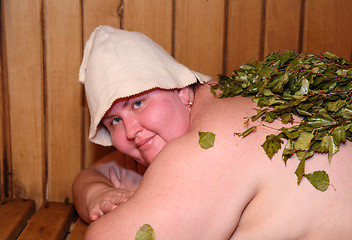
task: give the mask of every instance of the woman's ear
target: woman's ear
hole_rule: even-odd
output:
[[[185,105],[188,105],[193,102],[194,98],[194,92],[191,88],[187,86],[188,87],[185,87],[179,90],[178,93],[181,100]]]

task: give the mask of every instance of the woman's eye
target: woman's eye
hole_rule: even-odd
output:
[[[114,126],[118,124],[121,120],[121,118],[113,118],[111,121],[111,125]]]
[[[133,105],[134,108],[138,108],[142,106],[143,103],[142,100],[137,100],[139,101],[136,101]]]

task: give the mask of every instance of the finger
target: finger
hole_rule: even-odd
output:
[[[117,198],[113,201],[116,205],[120,205],[128,200],[129,199],[125,197],[121,197],[121,196]]]
[[[90,220],[93,221],[97,220],[99,217],[99,215],[95,214],[94,214],[90,216]]]
[[[125,202],[129,199],[127,198],[121,198],[120,201],[119,205],[120,204],[126,203]]]
[[[120,196],[113,201],[115,204],[119,205],[124,203],[132,196],[134,192],[127,192],[122,195],[124,196]]]
[[[102,211],[94,209],[92,209],[89,213],[89,218],[93,221],[97,220],[100,216],[104,215],[104,213]]]
[[[116,168],[110,167],[109,168],[109,176],[110,180],[115,188],[119,188],[120,184],[119,177],[118,179],[117,173],[115,169]]]
[[[110,202],[104,202],[106,203],[102,204],[101,209],[104,214],[108,213],[109,212],[116,208],[118,205],[113,203],[109,201]]]

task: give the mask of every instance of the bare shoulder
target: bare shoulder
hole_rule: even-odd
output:
[[[204,101],[194,102],[194,112],[192,116],[191,131],[187,134],[168,143],[150,165],[144,176],[140,186],[132,198],[120,207],[98,220],[94,225],[109,237],[120,235],[124,239],[131,239],[140,226],[147,223],[152,226],[158,239],[229,239],[238,223],[244,208],[256,195],[258,178],[253,173],[253,177],[248,178],[248,172],[243,169],[253,169],[255,161],[242,161],[236,158],[236,146],[238,139],[234,138],[233,131],[237,129],[237,122],[231,122],[229,118],[239,115],[233,114],[226,115],[226,120],[220,115],[218,101],[211,95],[205,95]],[[211,131],[216,134],[214,147],[204,150],[199,144],[199,131]],[[113,226],[109,222],[114,222]],[[202,104],[208,102],[208,105]]]
[[[210,90],[210,86],[206,84],[200,87],[197,91],[195,96],[195,100],[194,104],[192,108],[192,120],[191,127],[192,129],[207,128],[212,128],[229,132],[230,131],[235,132],[233,131],[242,130],[249,126],[245,124],[250,117],[256,114],[256,108],[258,108],[251,98],[238,96],[229,98],[225,98],[221,99],[213,95]]]

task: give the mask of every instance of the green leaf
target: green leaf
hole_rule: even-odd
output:
[[[199,136],[199,143],[202,148],[206,149],[210,148],[214,146],[215,136],[215,134],[211,132],[200,132],[200,131],[198,132]]]
[[[297,108],[296,110],[300,116],[312,116],[312,113],[308,112],[310,111],[305,111],[301,109]]]
[[[342,117],[348,119],[348,118],[352,118],[352,110],[347,108],[342,108],[340,112],[341,112]]]
[[[322,141],[316,141],[311,147],[310,149],[316,152],[323,153],[328,153],[328,148],[324,142]]]
[[[234,133],[234,135],[241,136],[244,138],[245,137],[250,134],[250,133],[255,131],[257,130],[257,126],[254,126],[248,129],[242,133]]]
[[[302,84],[300,90],[295,93],[296,96],[303,96],[307,94],[308,94],[309,88],[309,81],[307,79],[303,78],[302,80]]]
[[[285,166],[289,157],[290,158],[294,153],[293,143],[292,139],[288,139],[282,154],[282,157],[285,163]]]
[[[339,146],[341,142],[345,142],[346,140],[346,131],[344,127],[343,126],[339,126],[337,127],[332,131],[331,135],[332,135],[334,140],[338,146]]]
[[[286,51],[279,56],[280,62],[281,65],[285,64],[288,61],[292,59],[297,56],[297,53],[293,51],[288,51],[290,50]]]
[[[293,139],[295,139],[299,137],[300,131],[296,128],[298,127],[294,127],[288,128],[283,127],[280,129],[288,138]]]
[[[287,124],[289,122],[293,122],[293,119],[292,114],[286,113],[285,113],[280,116],[281,118],[282,123]]]
[[[305,160],[309,158],[314,155],[314,151],[296,151],[295,153],[298,158],[298,159],[303,160]]]
[[[295,173],[297,177],[297,184],[299,185],[301,182],[304,175],[305,167],[305,159],[302,159],[299,164],[295,172]]]
[[[272,92],[277,93],[283,93],[285,84],[289,81],[288,73],[286,73],[282,75],[277,78],[274,85],[272,89]],[[272,86],[267,86],[270,87]]]
[[[313,186],[317,189],[321,191],[324,191],[329,187],[330,183],[329,177],[327,173],[324,171],[315,171],[312,173],[304,174],[304,175]]]
[[[346,105],[346,100],[338,100],[334,102],[329,102],[325,105],[327,105],[327,109],[330,111],[335,112],[339,111],[340,109]]]
[[[318,113],[313,117],[308,118],[306,122],[306,124],[311,126],[312,127],[316,128],[326,126],[333,125],[337,123],[335,120],[328,115],[326,114],[322,114]]]
[[[307,111],[313,107],[315,105],[312,103],[300,103],[298,107],[298,108],[302,110]]]
[[[266,114],[264,113],[268,110],[266,109],[259,109],[258,111],[257,109],[257,114],[251,117],[251,119],[253,122],[260,118],[263,114]]]
[[[311,140],[312,140],[314,136],[313,134],[309,132],[305,132],[303,131],[302,133],[301,131],[297,140],[294,145],[294,149],[297,150],[301,150],[306,151],[304,150],[309,150],[311,144]]]
[[[265,151],[268,157],[271,159],[275,153],[277,153],[281,147],[281,145],[283,142],[280,137],[273,134],[271,134],[266,137],[266,141],[261,145]]]
[[[347,76],[347,75],[349,71],[348,69],[340,69],[336,71],[336,75],[337,74],[341,76]]]
[[[272,111],[268,112],[266,112],[264,116],[263,115],[262,120],[270,123],[274,121],[278,116],[277,113],[276,113]]]
[[[321,145],[327,149],[328,151],[328,157],[329,163],[331,163],[332,155],[336,153],[337,152],[339,148],[335,143],[332,135],[327,135],[329,136],[324,137],[321,142]]]
[[[332,60],[337,60],[340,58],[334,54],[329,52],[326,52],[322,55]]]
[[[155,240],[155,234],[153,228],[148,224],[144,224],[137,232],[135,238],[135,240]]]

